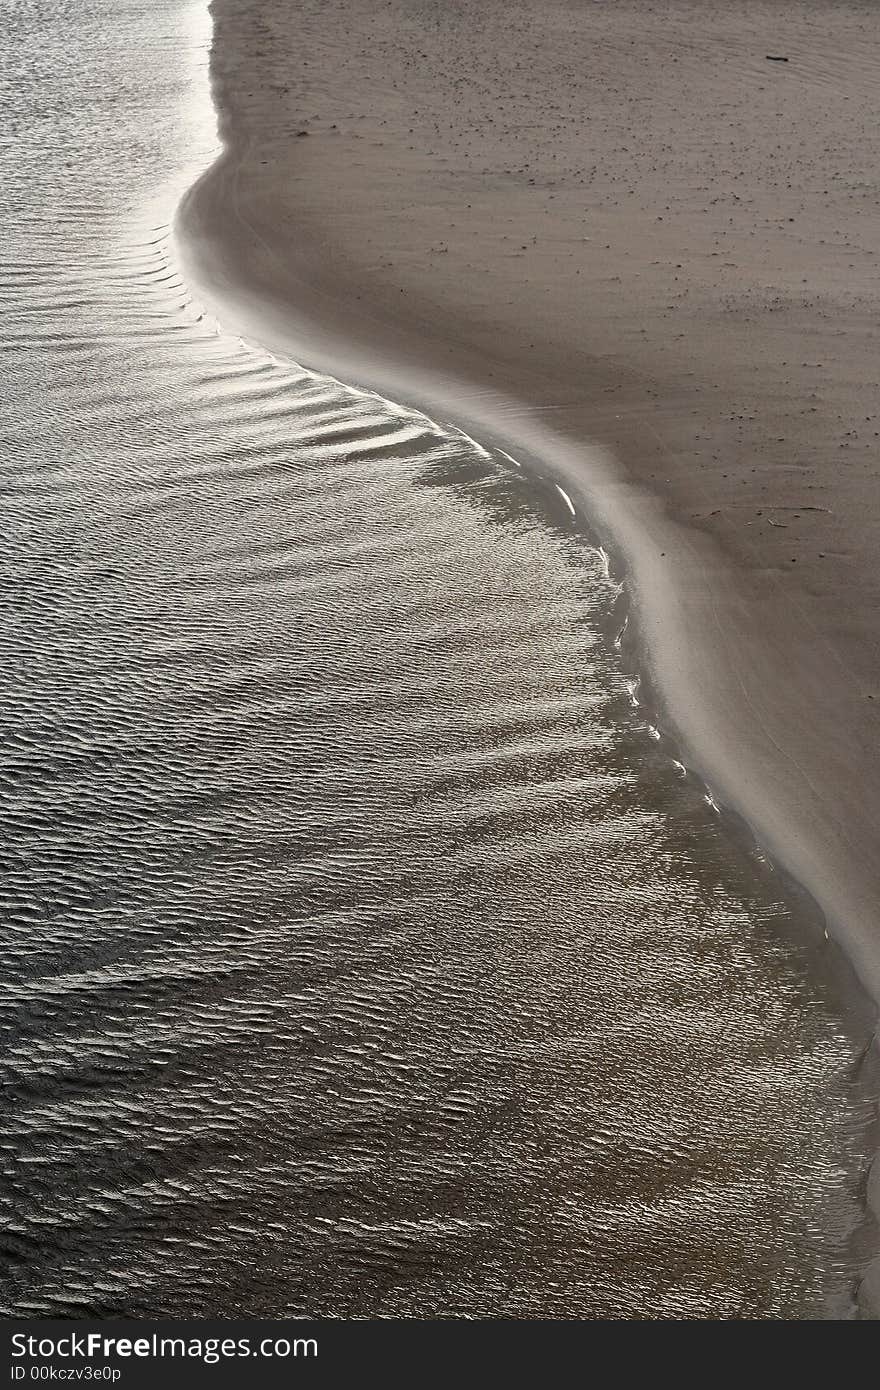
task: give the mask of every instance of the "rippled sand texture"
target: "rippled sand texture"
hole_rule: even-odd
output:
[[[862,1185],[873,1110],[860,1048],[792,934],[770,872],[733,845],[697,787],[651,739],[603,632],[615,594],[598,554],[574,534],[563,502],[447,427],[276,359],[224,333],[191,302],[169,256],[166,224],[141,215],[168,177],[199,151],[192,85],[204,80],[192,11],[105,3],[9,8],[2,39],[16,59],[0,67],[18,110],[17,142],[2,149],[4,213],[14,227],[2,274],[7,409],[2,444],[0,821],[4,867],[0,984],[5,1032],[6,1313],[621,1316],[846,1315],[863,1257]]]

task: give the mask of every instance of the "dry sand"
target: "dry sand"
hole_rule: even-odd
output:
[[[257,337],[286,343],[298,359],[432,407],[563,469],[626,563],[657,687],[689,759],[817,898],[875,998],[880,998],[880,674],[878,287],[880,128],[876,119],[880,21],[874,4],[802,0],[529,1],[386,0],[216,0],[212,71],[227,153],[185,202],[180,220],[191,271]],[[591,440],[605,447],[610,464],[588,449]]]

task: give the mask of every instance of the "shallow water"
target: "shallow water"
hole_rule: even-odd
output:
[[[0,599],[0,833],[4,866],[0,983],[5,1041],[5,1313],[179,1315],[837,1316],[849,1312],[862,1257],[862,1191],[874,1111],[862,1050],[770,869],[740,845],[650,732],[606,633],[617,592],[598,553],[573,532],[565,502],[451,429],[278,359],[228,334],[192,301],[176,270],[168,229],[177,196],[215,152],[207,92],[208,19],[201,5],[4,0],[0,97],[15,114],[2,152],[4,408],[0,457],[4,537]]]

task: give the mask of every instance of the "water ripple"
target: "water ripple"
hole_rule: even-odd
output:
[[[769,872],[742,853],[646,732],[607,630],[617,592],[603,554],[552,522],[560,508],[507,459],[418,415],[285,362],[224,332],[188,295],[169,248],[167,189],[157,215],[142,213],[174,162],[190,177],[191,9],[102,0],[55,0],[51,34],[28,5],[10,12],[3,42],[19,55],[15,78],[0,77],[28,137],[3,153],[2,203],[13,231],[2,274],[7,406],[0,453],[4,507],[0,597],[0,907],[0,1013],[4,1034],[4,1312],[47,1315],[226,1315],[799,1316],[849,1310],[859,1267],[862,1181],[873,1108],[858,1037],[841,1015]]]

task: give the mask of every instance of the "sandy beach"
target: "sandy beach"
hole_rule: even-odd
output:
[[[180,218],[192,276],[249,330],[315,364],[435,409],[564,473],[628,579],[662,718],[722,802],[748,819],[758,839],[815,897],[874,998],[880,998],[880,691],[876,359],[878,212],[874,179],[880,141],[873,112],[878,47],[872,6],[854,3],[632,3],[457,4],[269,1],[248,7],[215,0],[212,75],[226,153],[187,199]]]
[[[878,968],[874,500],[871,11],[793,7],[358,3],[61,0],[8,7],[2,36],[9,137],[0,144],[5,391],[0,476],[5,522],[0,603],[0,827],[4,863],[0,987],[4,1234],[0,1314],[30,1330],[185,1319],[225,1332],[313,1319],[331,1356],[346,1352],[333,1328],[381,1322],[399,1360],[398,1320],[459,1359],[453,1324],[529,1322],[521,1337],[547,1363],[560,1352],[555,1325],[596,1320],[854,1320],[880,1312],[877,1024]],[[181,1360],[178,1340],[150,1354],[168,1383],[214,1376],[206,1341]],[[13,1377],[82,1373],[40,1340]],[[247,1373],[290,1378],[284,1338]],[[132,1369],[121,1345],[91,1360],[96,1377]]]

